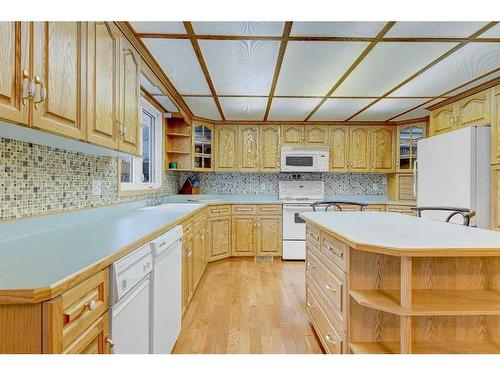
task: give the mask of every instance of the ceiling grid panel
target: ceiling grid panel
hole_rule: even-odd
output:
[[[380,97],[357,112],[344,121],[349,121],[354,119],[363,112],[400,88],[437,64],[465,46],[470,42],[468,41],[464,41],[451,49],[415,73],[388,91]],[[470,35],[468,39],[472,39],[477,37],[493,27],[498,23],[496,22],[490,22],[485,26],[480,29],[471,35]]]
[[[290,22],[286,22],[283,29],[282,38],[278,55],[276,62],[273,78],[270,91],[269,90],[269,95],[263,119],[265,121],[267,120],[273,99],[282,64],[289,37],[292,27],[293,22],[288,21]]]
[[[306,117],[303,121],[308,121],[321,106],[334,92],[354,70],[373,49],[381,38],[394,26],[395,22],[392,21],[387,23],[377,35],[374,42],[373,40],[363,51],[351,65],[334,85],[327,93],[324,97],[316,106]]]
[[[225,121],[225,117],[212,81],[202,53],[197,40],[196,41],[195,36],[191,22],[185,20],[184,25],[190,38],[191,43],[205,77],[207,83],[209,87],[216,105],[218,109],[221,119]]]

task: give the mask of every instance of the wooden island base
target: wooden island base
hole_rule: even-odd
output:
[[[403,251],[399,252],[373,248],[369,250],[356,250],[358,246],[342,236],[306,219],[307,223],[307,247],[306,270],[307,309],[310,320],[327,353],[383,354],[396,353],[406,354],[411,353],[500,353],[500,257],[478,251],[478,257],[458,251],[435,252],[435,256],[405,255]]]

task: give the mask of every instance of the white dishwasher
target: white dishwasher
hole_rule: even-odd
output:
[[[112,354],[147,354],[151,352],[151,340],[150,336],[151,330],[150,322],[151,312],[151,273],[153,264],[150,244],[142,247],[113,264],[111,275],[110,312],[111,318],[110,331]]]
[[[180,332],[181,326],[181,313],[182,261],[181,244],[183,231],[181,226],[177,226],[150,242],[154,258],[152,304],[152,352],[156,354],[166,354],[171,353]]]

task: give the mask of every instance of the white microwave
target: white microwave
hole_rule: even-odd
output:
[[[328,172],[329,168],[329,151],[328,147],[306,147],[282,146],[281,151],[281,171],[286,172]]]

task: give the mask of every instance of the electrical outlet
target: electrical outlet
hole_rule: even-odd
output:
[[[101,180],[93,180],[92,183],[92,195],[101,195],[102,193],[102,184]]]
[[[372,186],[372,190],[374,191],[378,191],[379,189],[378,183],[373,183]]]

